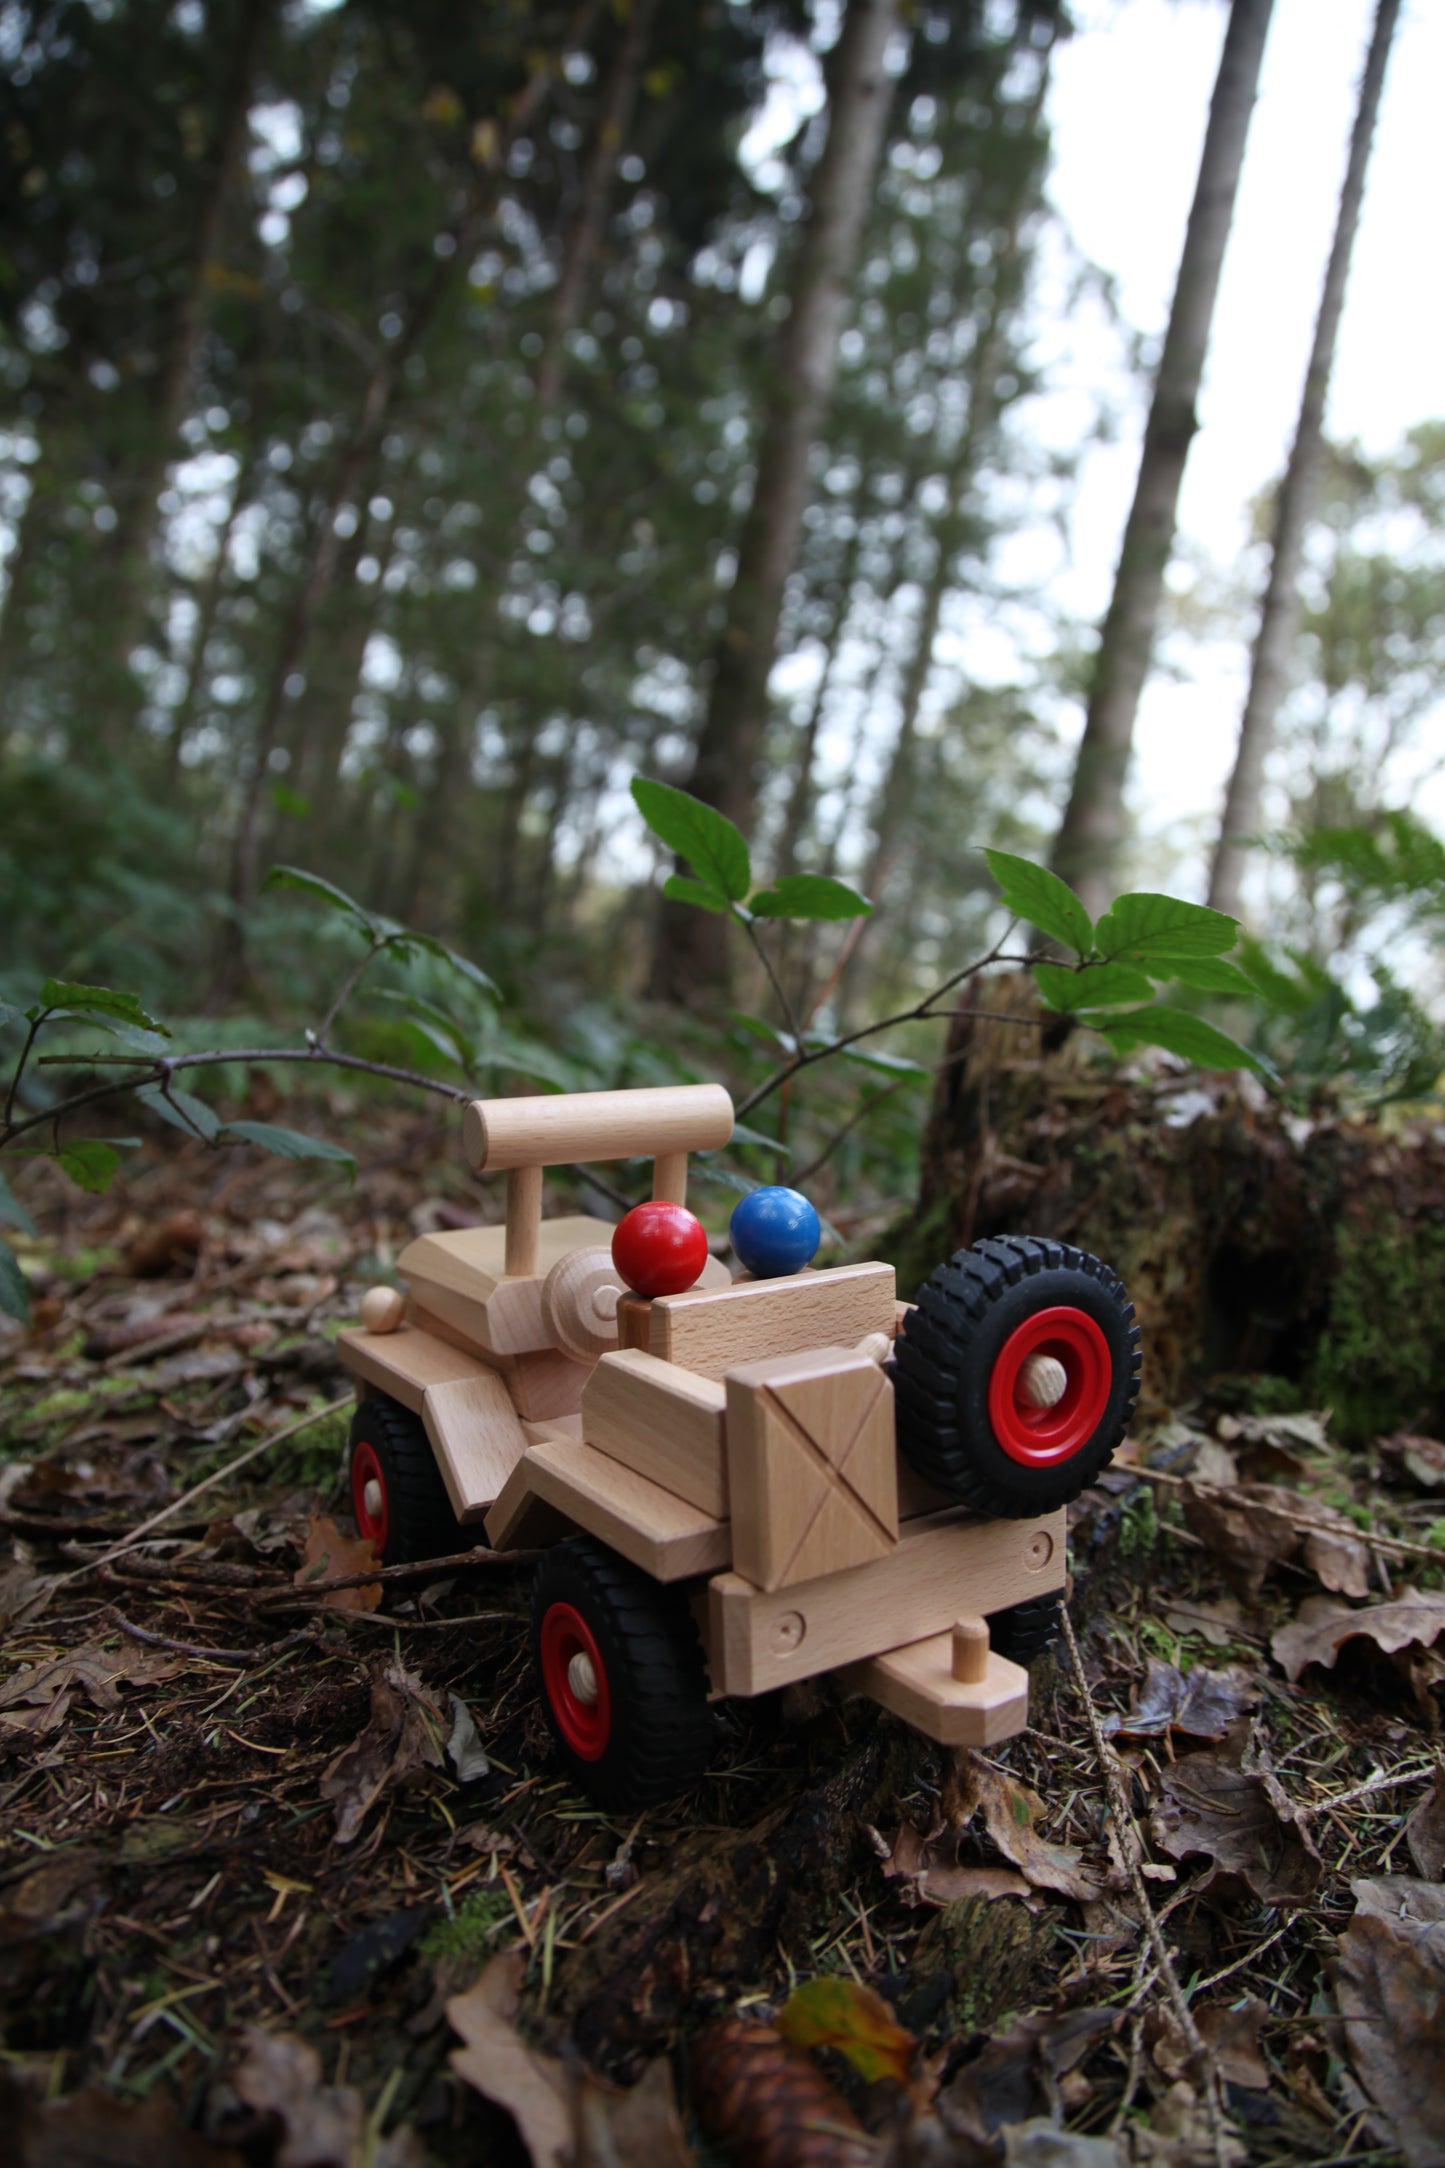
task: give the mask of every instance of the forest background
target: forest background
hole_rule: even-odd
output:
[[[0,323],[11,418],[0,440],[5,592],[0,625],[0,998],[23,1008],[44,976],[130,988],[191,1046],[243,1046],[326,1006],[357,925],[263,888],[268,865],[289,861],[483,964],[497,994],[411,952],[345,1023],[353,1052],[414,1070],[461,1062],[487,1089],[620,1083],[684,1069],[746,1071],[777,1051],[750,1015],[769,1000],[756,957],[647,899],[660,858],[627,794],[638,773],[697,789],[747,830],[759,876],[840,876],[874,900],[870,918],[786,932],[773,954],[792,1018],[825,1035],[910,1004],[1003,925],[983,845],[1046,860],[1097,784],[1076,757],[1113,507],[1158,356],[1077,239],[1053,189],[1058,72],[1149,16],[1138,51],[1183,63],[1149,105],[1200,128],[1227,11],[1136,5],[1074,21],[1049,3],[852,9],[881,43],[880,134],[844,138],[845,12],[831,5],[511,6],[484,11],[187,0],[168,10],[85,4],[5,9],[10,199]],[[1226,1017],[1305,1090],[1338,1069],[1370,1096],[1415,1096],[1438,1075],[1440,849],[1428,820],[1444,625],[1436,603],[1442,435],[1420,417],[1392,443],[1331,449],[1305,556],[1302,627],[1244,901],[1274,949],[1256,976],[1288,1018]],[[1221,565],[1186,540],[1162,587],[1149,696],[1173,736],[1161,825],[1157,722],[1142,802],[1119,800],[1103,894],[1134,886],[1199,893],[1220,820],[1198,717],[1218,736],[1242,691],[1271,508],[1265,491],[1251,513],[1259,547]],[[832,1184],[910,1165],[935,1041],[902,1030],[883,1057],[922,1064],[833,1159]],[[791,460],[795,529],[773,548],[777,614],[739,680],[750,549]],[[815,262],[829,144],[851,156],[862,225],[845,276]],[[1191,474],[1234,475],[1230,411],[1206,403]],[[800,364],[798,326],[831,276],[836,318]],[[1163,217],[1118,199],[1117,217],[1173,250]],[[1193,137],[1173,157],[1181,213]]]

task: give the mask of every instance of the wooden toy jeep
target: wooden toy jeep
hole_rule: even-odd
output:
[[[731,1100],[720,1086],[692,1086],[473,1102],[464,1113],[464,1149],[477,1170],[508,1169],[506,1225],[423,1235],[400,1255],[410,1294],[373,1288],[339,1350],[359,1381],[349,1466],[357,1523],[388,1563],[454,1551],[476,1523],[496,1548],[544,1546],[533,1601],[533,1644],[545,1706],[564,1765],[605,1810],[635,1808],[686,1787],[703,1773],[715,1734],[710,1699],[754,1695],[826,1672],[945,1743],[993,1745],[1027,1722],[1027,1662],[1054,1638],[1065,1575],[1065,1504],[1099,1473],[1123,1434],[1138,1390],[1138,1331],[1119,1279],[1101,1262],[1055,1241],[1004,1237],[955,1254],[908,1305],[897,1303],[893,1267],[878,1262],[737,1279],[712,1258],[689,1291],[646,1299],[621,1285],[606,1221],[541,1217],[544,1166],[652,1154],[655,1198],[684,1202],[689,1151],[724,1146],[734,1126]]]

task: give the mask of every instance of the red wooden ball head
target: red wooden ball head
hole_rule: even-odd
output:
[[[708,1261],[707,1234],[696,1216],[683,1205],[664,1201],[648,1201],[631,1208],[613,1232],[611,1252],[614,1265],[630,1290],[647,1298],[684,1292],[694,1286]]]

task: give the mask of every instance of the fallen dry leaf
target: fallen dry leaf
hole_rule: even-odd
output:
[[[1411,1856],[1420,1874],[1428,1880],[1438,1882],[1445,1878],[1445,1773],[1437,1772],[1431,1790],[1406,1821],[1405,1835]]]
[[[1107,1874],[1083,1868],[1081,1847],[1049,1843],[1035,1829],[1035,1818],[1044,1811],[1037,1796],[970,1748],[956,1750],[953,1766],[954,1788],[949,1806],[961,1822],[980,1810],[988,1835],[1000,1852],[1019,1870],[1032,1887],[1053,1890],[1069,1898],[1087,1902],[1097,1898],[1110,1883]]]
[[[467,2084],[512,2115],[535,2168],[613,2168],[638,2161],[650,2168],[691,2168],[694,2157],[685,2140],[668,2063],[661,2059],[650,2065],[637,2085],[624,2091],[604,2084],[587,2073],[574,2073],[558,2058],[533,2049],[520,2036],[515,2023],[527,1953],[513,1950],[493,1958],[471,1989],[447,2000],[446,2016],[465,2044],[449,2053],[450,2066]]]
[[[33,1554],[28,1545],[15,1538],[0,1565],[0,1631],[30,1623],[42,1614],[59,1582],[59,1577],[38,1573],[33,1566]]]
[[[1403,1877],[1384,1877],[1353,1885],[1358,1902],[1356,1914],[1337,1943],[1336,1990],[1348,2058],[1365,2093],[1373,2103],[1381,2138],[1396,2145],[1413,2168],[1441,2168],[1445,2161],[1445,1890]]]
[[[372,1674],[370,1720],[364,1732],[329,1763],[320,1781],[320,1793],[336,1810],[336,1843],[352,1842],[374,1802],[420,1775],[424,1769],[442,1766],[445,1720],[440,1705],[418,1676],[407,1671],[399,1658],[392,1658]]]
[[[1428,1648],[1445,1629],[1445,1592],[1405,1590],[1393,1601],[1358,1610],[1331,1597],[1312,1597],[1305,1600],[1296,1619],[1273,1634],[1270,1650],[1293,1683],[1312,1662],[1332,1669],[1345,1642],[1356,1637],[1371,1640],[1382,1652],[1393,1653],[1414,1644]]]
[[[11,2168],[247,2168],[246,2155],[221,2141],[213,2141],[184,2127],[171,2100],[160,2089],[140,2103],[119,2100],[92,2086],[68,2098],[41,2101],[30,2096],[6,2072],[0,2071],[0,2130],[7,2147],[4,2157]]]
[[[92,1645],[69,1651],[47,1663],[18,1670],[0,1689],[0,1711],[21,1705],[46,1706],[68,1689],[79,1688],[98,1710],[110,1711],[120,1706],[119,1684],[145,1684],[170,1678],[183,1669],[181,1659],[131,1645],[110,1653]]]
[[[1243,2168],[1248,2148],[1231,2132],[1217,2133],[1206,2105],[1192,2086],[1180,2080],[1153,2104],[1148,2122],[1133,2125],[1128,2138],[1132,2168]]]
[[[1074,2010],[1035,2013],[1019,2020],[1008,2032],[993,2039],[957,2070],[936,2101],[937,2120],[948,2135],[983,2145],[1002,2136],[1009,2127],[1054,2114],[1059,2081],[1122,2023],[1121,2012],[1085,2006]]]
[[[1226,1596],[1216,1601],[1189,1599],[1176,1601],[1165,1612],[1165,1623],[1179,1635],[1196,1635],[1216,1647],[1226,1646],[1244,1627],[1244,1610],[1236,1597]]]
[[[1214,1669],[1198,1665],[1185,1676],[1173,1664],[1151,1657],[1143,1686],[1137,1690],[1134,1706],[1123,1716],[1111,1713],[1102,1720],[1105,1733],[1130,1738],[1161,1736],[1170,1731],[1201,1739],[1218,1740],[1258,1702],[1260,1689],[1253,1675],[1241,1664]]]
[[[1191,2013],[1218,2076],[1225,2082],[1256,2090],[1268,2089],[1271,2077],[1259,2049],[1259,2030],[1269,2011],[1263,2002],[1251,1996],[1239,2004],[1196,2005]],[[1152,2014],[1145,2031],[1155,2065],[1171,2080],[1187,2077],[1192,2055],[1185,2037],[1168,2010],[1162,2006]]]
[[[891,1841],[872,1827],[868,1833],[881,1861],[884,1877],[900,1879],[905,1885],[901,1893],[906,1903],[926,1902],[941,1906],[975,1895],[990,1901],[1003,1896],[1016,1896],[1038,1911],[1042,1903],[1023,1876],[1011,1868],[962,1866],[957,1863],[958,1834],[941,1823],[925,1837],[911,1823],[903,1822]]]
[[[425,2148],[409,2126],[401,2126],[385,2139],[371,2134],[366,2103],[354,2086],[323,2086],[321,2062],[315,2050],[295,2033],[270,2033],[255,2025],[245,2026],[245,2056],[233,2079],[235,2093],[256,2113],[277,2119],[283,2135],[274,2156],[275,2168],[349,2168],[363,2157],[376,2168],[425,2168]]]
[[[331,1517],[314,1515],[308,1525],[302,1563],[293,1576],[293,1586],[303,1591],[312,1583],[362,1573],[380,1563],[371,1538],[345,1536]],[[382,1602],[383,1585],[378,1582],[352,1588],[331,1590],[318,1598],[322,1606],[344,1611],[369,1612],[376,1610]]]
[[[491,1765],[467,1704],[453,1692],[449,1697],[454,1723],[445,1749],[460,1782],[467,1783],[490,1774]]]
[[[1380,1442],[1378,1450],[1388,1467],[1403,1474],[1421,1489],[1428,1492],[1445,1489],[1445,1442],[1436,1439],[1402,1431]]]
[[[1265,1904],[1303,1902],[1317,1886],[1323,1868],[1314,1847],[1271,1771],[1257,1763],[1250,1767],[1236,1738],[1219,1751],[1195,1754],[1163,1771],[1163,1798],[1150,1819],[1155,1841],[1175,1860],[1201,1854],[1215,1863],[1206,1887],[1223,1874],[1239,1875]]]
[[[1202,1493],[1186,1486],[1183,1493],[1185,1520],[1191,1530],[1218,1559],[1243,1596],[1250,1600],[1258,1596],[1270,1567],[1297,1558],[1315,1572],[1326,1588],[1363,1597],[1367,1593],[1371,1554],[1361,1532],[1346,1514],[1282,1486],[1245,1482],[1227,1493]],[[1306,1531],[1295,1524],[1301,1514],[1325,1527]]]

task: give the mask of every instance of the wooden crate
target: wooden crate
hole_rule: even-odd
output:
[[[897,1544],[899,1523],[892,1385],[872,1358],[847,1348],[827,1348],[739,1366],[726,1377],[728,1490],[733,1520],[733,1568],[761,1589],[772,1590],[886,1557]]]

